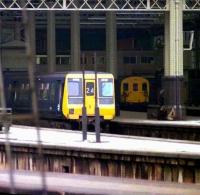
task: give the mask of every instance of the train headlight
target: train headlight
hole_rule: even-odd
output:
[[[57,107],[57,111],[60,111],[60,104],[58,104]]]
[[[74,114],[74,109],[72,108],[70,109],[69,110],[69,114]]]

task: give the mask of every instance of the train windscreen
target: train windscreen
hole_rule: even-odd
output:
[[[68,103],[71,104],[82,104],[83,100],[82,89],[82,79],[76,78],[69,78],[68,81]]]
[[[112,97],[113,95],[113,80],[111,79],[100,79],[100,80],[99,84],[100,83],[99,93],[100,95],[98,96],[103,97]]]
[[[113,96],[113,83],[111,82],[103,82],[102,85],[102,96],[105,97]]]
[[[68,96],[71,97],[78,97],[82,96],[82,86],[80,80],[81,79],[69,79],[68,82]]]
[[[113,79],[99,79],[99,103],[102,104],[113,104],[114,100],[113,99],[114,91],[113,86],[114,88],[113,83]]]

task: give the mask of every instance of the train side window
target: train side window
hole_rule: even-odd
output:
[[[55,98],[56,84],[57,83],[51,83],[50,92],[50,99],[52,103],[54,102]]]
[[[29,89],[30,87],[28,83],[22,83],[20,87],[19,94],[19,100],[28,100],[29,98]]]
[[[11,83],[10,85],[9,83],[7,91],[7,98],[9,101],[12,96],[12,92],[13,94],[14,90]]]
[[[138,85],[139,84],[135,83],[133,85],[133,91],[138,91]]]
[[[15,88],[15,94],[14,101],[15,101],[19,100],[20,96],[20,85],[18,83]]]
[[[39,89],[39,99],[42,100],[48,100],[49,87],[49,83],[41,83]]]
[[[39,94],[38,92],[39,96],[39,100],[42,100],[43,95],[43,91],[44,85],[43,83],[40,83],[39,90]]]
[[[19,89],[19,97],[18,95],[19,100],[23,100],[24,98],[24,87],[25,89],[24,83],[22,83]]]
[[[142,86],[142,91],[147,91],[147,83],[143,83]]]
[[[12,85],[13,89],[12,87],[13,98],[13,102],[16,102],[17,100],[18,95],[19,91],[19,87],[17,82],[15,80]]]
[[[123,91],[128,91],[128,83],[123,83]]]
[[[43,95],[43,100],[48,100],[49,87],[49,83],[46,83],[44,88]]]

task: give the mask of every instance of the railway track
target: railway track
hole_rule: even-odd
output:
[[[137,124],[111,122],[109,132],[112,134],[131,135],[138,136],[151,137],[164,138],[168,139],[187,140],[200,141],[200,127],[196,126],[174,126],[167,126],[151,124]]]

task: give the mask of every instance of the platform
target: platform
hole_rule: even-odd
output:
[[[87,141],[82,141],[82,133],[77,131],[63,130],[59,129],[55,129],[41,128],[40,130],[42,145],[50,147],[57,147],[71,149],[80,151],[89,151],[105,153],[124,154],[131,154],[157,156],[165,156],[172,157],[185,158],[200,159],[200,146],[199,142],[190,141],[170,140],[154,138],[150,138],[129,136],[115,135],[105,134],[101,134],[101,143],[96,143],[95,133],[88,133],[88,137]],[[19,126],[15,125],[10,127],[9,135],[10,143],[17,145],[38,145],[37,129],[33,127],[23,126]],[[5,134],[0,134],[0,143],[4,143],[6,141]]]
[[[86,141],[82,141],[82,132],[69,130],[41,128],[38,130],[34,127],[12,125],[8,134],[11,147],[14,169],[19,169],[35,171],[41,170],[41,164],[43,164],[46,171],[61,172],[102,176],[112,176],[127,178],[132,178],[162,181],[169,181],[181,183],[200,183],[200,170],[199,166],[200,152],[200,146],[199,142],[191,141],[172,140],[157,138],[152,138],[105,134],[101,133],[101,142],[96,144],[96,137],[94,133],[88,133],[88,137]],[[8,166],[6,158],[5,144],[8,143],[6,136],[3,132],[0,136],[0,155],[1,159],[0,164],[0,169],[6,169]],[[42,150],[44,161],[40,162],[38,158],[38,151]],[[38,137],[38,132],[40,134],[42,149],[38,147],[39,142]]]
[[[45,175],[46,188],[48,192],[54,192],[54,194],[64,194],[65,192],[69,193],[82,194],[86,194],[90,195],[94,194],[115,195],[121,194],[126,195],[140,194],[141,195],[150,195],[154,194],[159,195],[199,195],[200,189],[200,185],[190,184],[178,184],[166,182],[160,182],[140,180],[135,180],[126,178],[107,177],[103,177],[84,175],[75,174],[55,173],[46,172]],[[15,171],[14,176],[14,186],[15,192],[19,192],[29,194],[38,194],[42,188],[41,173],[37,172],[23,171]],[[7,171],[0,171],[0,189],[5,192],[9,192],[10,186],[9,175]]]
[[[147,115],[146,112],[142,112],[126,111],[120,111],[120,116],[114,117],[116,118],[112,121],[115,122],[121,123],[138,124],[149,125],[149,124],[153,125],[162,126],[184,126],[195,127],[199,127],[200,129],[200,117],[194,116],[188,116],[187,115],[186,120],[182,121],[175,121],[159,120],[147,119]]]

